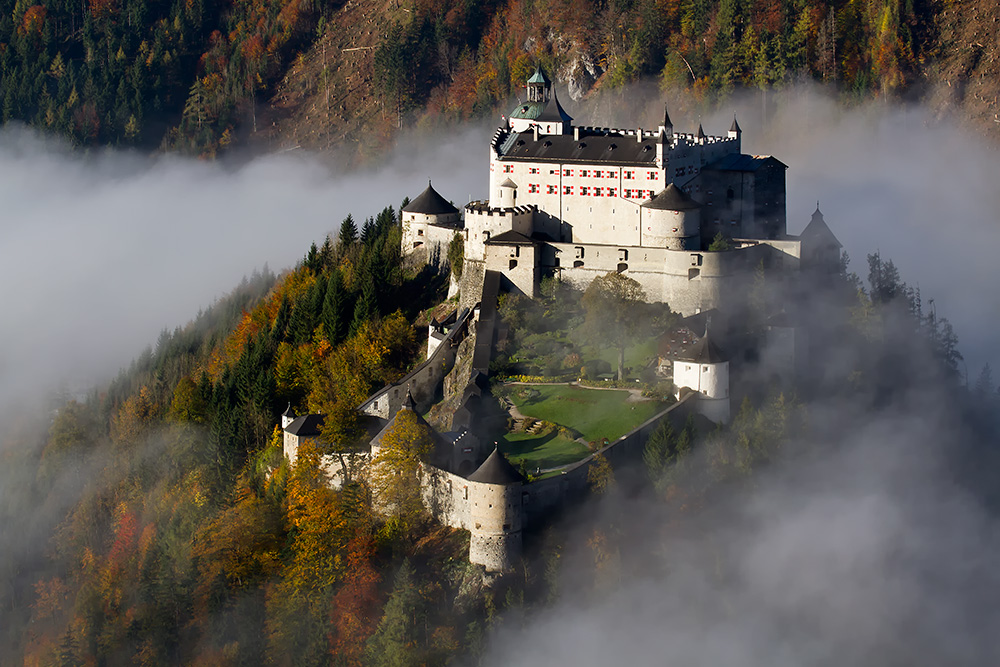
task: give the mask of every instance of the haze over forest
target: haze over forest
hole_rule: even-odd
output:
[[[999,657],[998,392],[984,365],[1000,368],[996,342],[1000,190],[989,76],[997,49],[991,3],[650,0],[590,4],[565,0],[441,3],[354,2],[323,7],[283,1],[209,8],[192,1],[157,8],[132,0],[120,3],[9,5],[0,17],[0,65],[4,126],[0,131],[0,284],[7,285],[0,339],[0,664],[384,665],[683,664],[706,665],[982,665]],[[395,211],[428,183],[457,205],[486,196],[488,137],[536,60],[550,68],[565,108],[582,124],[653,128],[666,102],[677,130],[722,134],[737,113],[746,153],[771,154],[787,164],[788,232],[800,233],[818,203],[866,289],[851,309],[819,291],[806,309],[829,336],[822,391],[754,396],[725,430],[665,436],[670,454],[660,470],[644,461],[535,535],[520,570],[489,591],[467,561],[467,537],[417,516],[383,518],[355,492],[329,490],[310,463],[283,463],[271,429],[285,404],[332,413],[415,364],[440,282],[399,270]],[[337,334],[289,320],[288,313],[309,309],[316,287],[340,282],[354,310]],[[918,319],[868,280],[867,255],[878,252],[923,299]],[[933,313],[954,325],[962,358],[942,357]],[[335,245],[349,213],[369,239]],[[395,72],[401,54],[427,70],[425,79]],[[626,30],[607,16],[634,19]]]

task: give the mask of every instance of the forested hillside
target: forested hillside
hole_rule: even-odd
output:
[[[0,18],[0,78],[3,120],[22,120],[67,136],[80,144],[133,144],[213,155],[239,141],[254,140],[271,146],[348,147],[363,155],[376,155],[401,126],[467,118],[504,108],[537,62],[543,64],[574,97],[651,77],[664,86],[688,91],[698,104],[741,88],[782,87],[805,79],[829,83],[850,99],[903,96],[930,99],[937,109],[962,108],[985,125],[997,111],[997,8],[988,0],[957,2],[950,0],[510,0],[447,3],[436,0],[356,0],[351,2],[307,3],[297,0],[235,0],[219,3],[192,1],[103,0],[86,2],[5,0]]]
[[[594,498],[526,537],[526,554],[516,571],[487,588],[481,570],[468,562],[468,534],[434,525],[400,481],[415,478],[377,465],[373,479],[401,499],[389,516],[378,509],[368,476],[353,477],[340,491],[328,487],[315,447],[302,446],[294,466],[282,456],[278,414],[286,408],[327,414],[323,432],[345,452],[364,439],[364,426],[353,409],[374,389],[401,376],[419,360],[427,309],[444,300],[445,277],[401,262],[398,214],[389,207],[359,227],[348,216],[335,237],[311,247],[300,263],[280,276],[258,272],[192,322],[167,332],[108,386],[59,406],[50,414],[21,411],[6,423],[0,444],[0,530],[0,663],[33,665],[439,665],[479,661],[500,621],[512,622],[576,600],[590,604],[630,589],[635,571],[658,579],[690,544],[716,516],[712,507],[754,493],[769,468],[832,456],[866,424],[901,414],[941,414],[939,428],[957,443],[949,452],[995,490],[987,450],[998,398],[987,368],[972,394],[961,389],[955,335],[887,260],[870,255],[867,285],[845,274],[810,295],[807,312],[832,363],[801,400],[764,387],[741,405],[730,426],[709,431],[663,429],[652,438],[636,470],[596,466],[591,481]],[[741,550],[710,544],[713,587],[739,577]],[[713,591],[698,608],[722,615],[714,627],[739,621],[726,596]],[[560,300],[548,297],[539,304],[539,318],[554,317]],[[404,447],[428,435],[407,431],[395,439]],[[866,455],[878,462],[883,445],[877,440]],[[657,544],[626,548],[632,540],[657,540]],[[907,441],[908,458],[921,449]]]

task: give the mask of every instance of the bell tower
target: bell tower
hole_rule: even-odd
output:
[[[527,91],[527,101],[544,104],[548,102],[551,86],[551,82],[545,74],[541,67],[537,66],[534,74],[528,80],[526,85]]]

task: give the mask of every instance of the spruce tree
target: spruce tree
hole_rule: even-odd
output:
[[[339,233],[339,247],[341,254],[354,245],[358,238],[358,231],[352,215],[348,214],[342,222]]]
[[[348,309],[349,301],[349,295],[344,287],[341,271],[335,267],[331,272],[327,286],[321,318],[328,341],[334,345],[339,344],[346,336],[351,313]]]
[[[351,327],[351,335],[356,334],[364,324],[378,314],[376,289],[373,280],[365,281],[362,293],[356,304],[354,311],[354,315]]]
[[[385,606],[385,612],[374,635],[369,639],[367,647],[368,663],[379,667],[404,667],[417,664],[417,657],[411,647],[416,643],[416,621],[419,610],[420,596],[415,582],[413,569],[408,561],[404,561],[395,577],[393,591]]]

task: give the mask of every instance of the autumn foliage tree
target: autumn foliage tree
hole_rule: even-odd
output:
[[[594,279],[583,295],[583,303],[587,317],[586,321],[594,340],[611,340],[618,352],[618,379],[623,380],[625,376],[624,357],[626,347],[633,339],[643,321],[643,305],[646,295],[640,284],[634,280],[616,272],[612,272]]]

